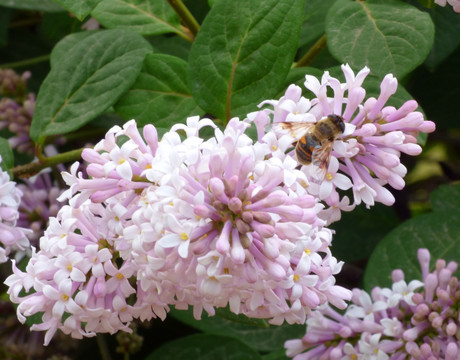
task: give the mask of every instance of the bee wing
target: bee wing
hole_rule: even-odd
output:
[[[314,179],[321,181],[324,179],[328,169],[333,147],[334,141],[325,141],[322,145],[315,148],[312,153],[312,165],[313,169],[312,169],[311,173]]]
[[[297,141],[304,135],[311,130],[315,123],[295,122],[279,122],[273,124],[272,129],[277,133],[284,134],[288,134],[292,137]]]

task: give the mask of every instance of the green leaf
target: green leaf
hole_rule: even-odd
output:
[[[64,8],[69,11],[76,16],[79,20],[83,20],[93,9],[101,0],[53,0]]]
[[[68,12],[61,12],[59,13],[44,13],[42,19],[40,30],[40,34],[42,34],[44,38],[51,41],[56,42],[60,40],[76,29],[80,28],[83,23],[73,16]]]
[[[455,185],[442,185],[434,191],[431,195],[430,200],[432,207],[433,211],[438,212],[446,211],[451,212],[455,212],[460,210],[460,183]]]
[[[352,212],[342,212],[342,216],[341,220],[332,224],[331,228],[336,231],[333,237],[332,250],[335,257],[346,262],[355,262],[367,259],[379,242],[383,239],[390,229],[394,228],[401,223],[393,208],[381,204],[377,204],[370,209],[360,206],[356,207]],[[356,251],[359,247],[360,251]]]
[[[47,12],[60,12],[65,11],[61,6],[57,5],[54,1],[50,0],[0,0],[0,6],[18,9],[29,10],[37,10]]]
[[[50,63],[51,69],[62,62],[65,62],[69,52],[72,48],[77,46],[81,42],[88,37],[93,36],[95,32],[93,31],[84,31],[80,32],[74,33],[67,36],[57,43],[53,49],[50,58]]]
[[[437,66],[451,54],[460,44],[460,14],[454,12],[451,6],[441,7],[442,6],[437,6],[429,11],[435,26],[435,34],[434,43],[425,63],[428,67],[433,68]]]
[[[201,108],[217,117],[227,120],[234,116],[245,116],[247,112],[256,110],[259,102],[276,94],[283,84],[292,63],[297,46],[301,23],[304,4],[304,0],[238,0],[230,1],[222,0],[216,2],[205,19],[192,46],[189,61],[191,90],[193,95]]]
[[[14,165],[14,156],[8,140],[0,137],[0,149],[1,161],[0,165],[3,170],[6,171],[13,167]]]
[[[67,133],[79,128],[96,117],[115,103],[124,92],[131,87],[141,69],[145,55],[152,50],[150,46],[140,35],[120,29],[112,30],[96,31],[71,47],[60,59],[55,59],[53,67],[43,83],[38,94],[35,110],[30,133],[31,138],[35,141],[44,136]]]
[[[144,359],[149,360],[188,360],[192,359],[207,360],[239,360],[243,359],[248,360],[261,360],[260,355],[250,347],[239,341],[233,338],[223,336],[204,334],[195,334],[165,344],[153,352]]]
[[[149,123],[152,123],[160,127],[170,127],[172,124],[185,121],[188,116],[197,115],[201,115],[204,113],[197,105],[191,95],[188,85],[187,63],[183,60],[173,56],[161,54],[150,54],[146,56],[143,67],[139,76],[129,91],[125,93],[115,105],[115,109],[120,115],[126,119],[136,119],[139,127]]]
[[[172,37],[168,35],[164,35],[160,36],[153,36],[148,38],[149,41],[153,48],[155,53],[162,53],[175,56],[187,61],[189,56],[191,46],[190,42],[178,36],[174,36]]]
[[[324,33],[325,29],[325,20],[327,12],[336,1],[337,0],[310,0],[306,2],[303,23],[302,25],[299,42],[299,46],[305,45],[317,39]]]
[[[176,319],[190,326],[210,334],[223,335],[236,338],[255,349],[266,352],[275,351],[283,347],[285,341],[290,339],[302,337],[305,333],[305,325],[288,325],[276,326],[270,325],[267,327],[265,322],[260,322],[260,320],[248,319],[248,323],[243,323],[240,316],[239,321],[232,321],[225,317],[214,316],[210,317],[203,315],[201,320],[196,320],[193,316],[192,311],[188,311],[172,309],[169,314]]]
[[[421,279],[421,272],[417,257],[417,251],[420,247],[429,249],[432,259],[443,259],[447,261],[460,259],[459,235],[460,231],[460,209],[457,202],[456,211],[439,211],[418,216],[405,222],[391,231],[378,245],[370,258],[365,273],[364,279],[365,289],[369,292],[374,286],[391,287],[391,270],[396,269],[402,269],[405,274],[405,278],[407,282],[414,279]]]
[[[422,63],[430,51],[434,36],[434,27],[429,15],[404,2],[395,0],[370,0],[366,1],[338,0],[329,11],[326,21],[326,33],[328,41],[328,47],[333,56],[343,63],[349,63],[352,68],[357,69],[368,66],[375,75],[382,76],[388,73],[392,73],[397,77],[401,77],[408,73]]]
[[[139,33],[143,35],[153,35],[173,32],[179,34],[184,34],[180,27],[180,20],[167,1],[149,0],[102,0],[96,8],[92,12],[92,16],[104,26],[108,28],[125,28]]]

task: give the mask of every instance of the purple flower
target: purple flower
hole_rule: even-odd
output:
[[[130,331],[129,324],[134,319],[148,320],[157,317],[164,319],[171,304],[180,309],[193,308],[194,316],[199,319],[203,310],[213,316],[215,308],[229,306],[231,311],[252,317],[269,319],[273,323],[303,323],[311,310],[324,303],[329,302],[343,308],[351,297],[351,292],[335,284],[334,275],[340,272],[342,264],[333,257],[329,248],[333,234],[316,215],[322,207],[305,189],[306,175],[295,168],[295,161],[283,151],[290,143],[278,141],[271,131],[259,142],[255,142],[245,133],[250,124],[233,118],[224,131],[218,130],[210,119],[187,118],[187,125],[177,124],[159,140],[153,125],[146,125],[141,136],[134,121],[112,128],[94,149],[86,149],[81,156],[89,163],[86,169],[90,179],[78,173],[78,162],[63,177],[70,187],[59,199],[69,199],[69,205],[64,205],[50,223],[40,241],[40,250],[33,253],[24,273],[13,266],[14,273],[6,280],[11,300],[18,305],[18,316],[21,321],[36,313],[43,313],[42,322],[33,326],[33,330],[46,331],[45,343],[49,342],[58,329],[74,337],[93,336],[99,332]],[[215,128],[215,135],[205,141],[199,135],[200,129],[206,126]],[[272,145],[282,149],[274,157]],[[120,147],[117,142],[120,138],[128,138]]]
[[[439,5],[444,7],[447,3],[448,4],[452,7],[455,12],[460,13],[460,0],[435,0],[434,2]]]
[[[61,206],[57,199],[63,191],[55,184],[53,184],[49,173],[42,173],[30,179],[25,179],[23,183],[16,185],[20,189],[23,195],[18,209],[19,213],[19,217],[17,223],[18,226],[32,230],[27,235],[32,245],[37,247],[39,238],[43,235],[44,231],[48,227],[49,218],[56,216]]]
[[[403,178],[408,170],[400,163],[400,154],[418,155],[422,149],[417,143],[416,137],[419,132],[433,132],[435,127],[433,122],[424,120],[422,113],[416,111],[417,103],[413,100],[409,100],[398,109],[385,105],[388,99],[397,91],[397,80],[390,74],[385,77],[381,84],[379,97],[365,99],[366,91],[361,85],[370,70],[365,67],[356,76],[348,65],[343,65],[342,69],[346,80],[342,83],[327,72],[322,76],[321,81],[310,75],[306,76],[305,87],[315,94],[315,98],[308,100],[301,96],[301,87],[291,85],[283,97],[278,100],[263,101],[261,105],[272,105],[273,111],[266,108],[255,114],[250,114],[249,118],[259,127],[269,124],[268,120],[261,123],[263,116],[259,113],[264,113],[272,118],[273,123],[286,122],[314,123],[331,114],[342,116],[345,123],[345,130],[334,143],[331,159],[324,179],[319,183],[311,176],[312,166],[302,166],[301,170],[305,172],[309,180],[307,190],[311,194],[317,196],[329,206],[336,209],[349,210],[363,202],[370,208],[376,201],[388,205],[393,205],[395,198],[384,186],[389,185],[396,189],[402,189],[405,184]],[[353,201],[351,208],[347,198],[341,200],[336,189],[345,190],[350,188],[353,193]],[[319,215],[330,223],[337,220],[339,214],[327,210]],[[286,136],[292,140],[292,135],[279,133],[280,141]]]
[[[18,250],[23,251],[27,249],[29,245],[27,236],[31,231],[18,226],[17,222],[19,217],[18,207],[20,205],[22,194],[21,190],[17,187],[15,182],[10,181],[8,173],[0,169],[0,263],[6,262],[11,253]],[[0,155],[0,164],[2,160]]]
[[[307,320],[307,333],[301,340],[291,340],[286,342],[287,355],[296,359],[321,359],[325,358],[344,359],[445,359],[458,360],[460,354],[458,334],[458,291],[460,284],[457,278],[453,275],[458,266],[456,262],[446,263],[442,260],[437,260],[435,271],[428,273],[429,253],[427,249],[420,249],[418,255],[422,270],[423,282],[415,280],[406,285],[402,271],[396,269],[392,275],[394,284],[392,289],[373,288],[371,296],[362,290],[354,289],[351,303],[343,315],[339,313],[327,304],[314,311]],[[418,288],[418,292],[413,291]]]

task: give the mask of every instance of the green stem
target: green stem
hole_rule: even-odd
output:
[[[10,23],[9,28],[13,29],[14,28],[24,27],[38,24],[42,21],[41,17],[33,17],[35,18],[31,18],[20,20],[14,21]]]
[[[96,337],[97,342],[99,350],[101,357],[102,360],[111,360],[111,357],[110,352],[108,348],[107,342],[105,340],[103,336],[103,334],[98,334]]]
[[[295,67],[299,67],[308,66],[318,54],[326,45],[327,44],[326,35],[322,35],[316,42],[308,51],[294,66]]]
[[[188,29],[193,37],[192,40],[195,38],[200,28],[199,24],[187,8],[183,3],[182,0],[167,0],[170,5],[179,16],[183,23]]]
[[[44,55],[33,58],[28,59],[10,63],[0,64],[0,68],[11,68],[24,67],[28,66],[42,62],[48,61],[50,57],[49,53],[48,55]]]
[[[43,169],[49,167],[63,163],[73,161],[80,160],[83,149],[77,149],[71,151],[59,154],[55,156],[46,158],[42,158],[40,161],[18,166],[11,169],[11,172],[14,177],[28,177],[36,174]]]

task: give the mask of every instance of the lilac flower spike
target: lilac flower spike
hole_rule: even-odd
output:
[[[92,149],[84,149],[82,156],[88,163],[86,170],[90,179],[78,173],[78,162],[63,176],[70,188],[59,197],[69,202],[58,211],[40,241],[40,250],[33,253],[24,273],[13,265],[14,273],[6,280],[11,300],[18,304],[18,316],[21,321],[36,313],[43,313],[42,322],[33,326],[33,330],[47,331],[44,342],[48,343],[58,329],[74,337],[93,336],[99,332],[130,331],[129,324],[134,319],[148,320],[157,317],[164,319],[172,304],[178,309],[192,308],[196,318],[200,318],[203,310],[214,316],[215,308],[228,306],[232,312],[267,319],[272,323],[304,323],[311,310],[327,301],[343,308],[351,297],[351,292],[335,284],[335,276],[343,266],[330,253],[332,233],[316,215],[322,207],[305,189],[306,175],[298,170],[294,160],[280,150],[275,157],[271,144],[282,148],[290,145],[278,142],[270,130],[256,143],[246,133],[249,122],[232,119],[223,131],[217,128],[211,120],[192,117],[184,125],[176,125],[159,140],[156,130],[152,125],[145,126],[141,135],[134,120],[113,129]],[[214,136],[207,140],[200,138],[200,128],[214,127]],[[120,138],[128,139],[122,145],[118,145]]]
[[[348,65],[341,66],[346,80],[344,84],[325,72],[320,81],[314,76],[306,75],[305,87],[315,94],[315,98],[308,100],[301,96],[301,88],[294,85],[290,86],[283,97],[278,100],[263,101],[261,105],[271,105],[274,109],[265,108],[261,111],[272,118],[273,123],[282,122],[294,122],[315,123],[324,117],[333,114],[342,116],[345,123],[345,131],[334,143],[334,149],[325,180],[318,184],[309,176],[309,166],[301,166],[309,179],[307,191],[325,202],[330,208],[348,211],[363,202],[368,208],[378,202],[388,205],[394,204],[394,196],[385,188],[387,184],[396,189],[402,189],[405,184],[403,178],[408,170],[400,162],[400,154],[418,155],[422,149],[417,143],[416,137],[419,132],[428,133],[435,130],[434,122],[424,120],[422,113],[416,111],[417,103],[413,100],[409,100],[398,109],[385,104],[396,91],[398,82],[390,73],[382,81],[378,98],[369,98],[365,100],[366,90],[361,86],[370,70],[365,67],[356,76]],[[328,209],[320,215],[329,222],[337,220],[337,212]],[[338,189],[345,190],[351,188],[353,192],[353,201],[351,205],[347,197],[341,198],[338,194]],[[277,137],[289,136],[281,132]],[[253,113],[250,118],[258,118]]]
[[[10,181],[8,173],[0,169],[0,263],[3,263],[7,261],[11,253],[18,250],[23,251],[30,245],[27,236],[31,231],[16,225],[19,218],[18,206],[19,207],[22,195],[21,190],[17,187],[15,182]],[[2,160],[0,155],[0,164]]]
[[[288,355],[296,360],[343,359],[387,359],[394,360],[403,359],[420,360],[443,359],[460,360],[460,342],[459,319],[460,283],[453,274],[457,269],[457,262],[447,264],[442,260],[437,261],[435,270],[429,274],[428,269],[430,255],[427,249],[419,249],[418,256],[422,271],[423,282],[412,280],[407,287],[401,276],[403,271],[394,271],[393,276],[393,290],[374,288],[371,296],[359,289],[353,289],[352,302],[342,316],[327,304],[313,311],[307,322],[307,333],[302,339],[290,340],[285,343]],[[401,292],[403,282],[406,291]]]

